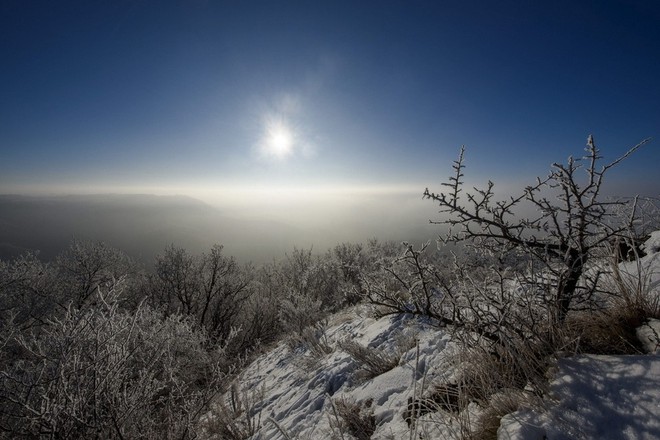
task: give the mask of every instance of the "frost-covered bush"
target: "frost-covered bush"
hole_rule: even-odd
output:
[[[197,423],[227,374],[236,371],[259,344],[276,342],[286,334],[296,333],[320,358],[331,349],[316,325],[328,314],[350,303],[345,292],[362,290],[361,279],[381,261],[387,247],[375,242],[362,246],[345,244],[323,255],[313,255],[311,250],[296,250],[285,259],[259,269],[238,265],[234,259],[223,254],[222,246],[215,246],[207,253],[196,256],[172,245],[158,258],[151,273],[137,267],[124,254],[101,243],[75,242],[54,261],[46,264],[30,253],[10,262],[0,261],[0,410],[0,428],[6,438],[44,436],[59,438],[193,438],[201,432]]]
[[[313,325],[325,316],[325,314],[322,309],[322,302],[301,294],[293,294],[282,300],[279,310],[280,317],[284,331],[292,331],[301,335],[306,328]]]
[[[55,315],[61,315],[70,306],[80,309],[92,305],[95,292],[99,288],[107,288],[122,278],[126,287],[130,287],[129,278],[135,273],[134,264],[124,253],[99,242],[91,242],[74,240],[67,249],[52,262],[47,263],[40,260],[37,254],[28,253],[8,262],[0,262],[0,299],[3,305],[0,314],[4,316],[3,321],[7,321],[10,315],[13,323],[20,328],[35,328],[43,325],[45,321]]]
[[[282,295],[279,285],[276,281],[274,265],[267,265],[253,271],[252,280],[250,287],[251,295],[242,308],[238,320],[241,330],[237,337],[245,340],[244,347],[253,344],[268,344],[277,341],[282,332],[282,326],[279,308],[281,303]]]
[[[337,268],[329,255],[314,255],[311,249],[295,249],[286,256],[279,268],[282,285],[286,291],[285,296],[293,302],[301,301],[295,297],[308,299],[313,302],[319,302],[321,309],[334,311],[341,307],[341,301]]]
[[[280,295],[279,314],[282,329],[286,332],[294,332],[301,335],[306,328],[316,323],[330,313],[339,310],[344,304],[341,292],[341,284],[338,266],[329,253],[322,255],[314,255],[311,249],[302,250],[295,248],[292,252],[274,268],[274,275],[273,280]]]
[[[106,289],[97,289],[93,299],[96,305],[81,309],[69,306],[62,316],[52,317],[39,333],[27,331],[4,340],[0,369],[0,425],[6,439],[19,436],[61,438],[194,438],[198,416],[218,390],[224,359],[220,350],[206,350],[208,343],[205,333],[197,331],[189,319],[178,315],[163,318],[162,313],[142,305],[132,312],[120,310],[121,284],[116,284]]]
[[[42,325],[49,316],[56,311],[60,312],[66,307],[66,303],[61,301],[56,289],[58,284],[57,271],[52,265],[41,262],[35,254],[28,253],[10,262],[0,262],[0,299],[2,306],[0,313],[0,326],[7,331],[10,325],[17,331],[27,328],[34,328]]]
[[[179,313],[190,317],[214,339],[221,341],[226,340],[234,329],[239,328],[241,323],[237,321],[243,306],[250,296],[250,280],[248,269],[240,267],[233,257],[226,257],[223,253],[223,247],[216,245],[210,251],[199,256],[190,255],[186,250],[172,245],[167,248],[163,254],[157,257],[155,267],[155,274],[150,277],[146,287],[149,303],[169,314]]]
[[[66,251],[57,256],[55,263],[58,273],[59,289],[62,293],[61,303],[66,304],[70,303],[77,308],[83,307],[95,293],[98,288],[106,288],[112,284],[121,277],[127,277],[135,272],[136,264],[125,253],[102,242],[73,240]]]
[[[602,274],[597,262],[610,242],[633,228],[637,214],[634,200],[626,222],[613,222],[614,208],[622,208],[627,203],[602,200],[602,186],[607,171],[618,164],[646,142],[641,143],[613,162],[601,166],[601,155],[589,136],[585,158],[569,159],[566,165],[554,164],[549,176],[524,189],[520,194],[503,200],[496,200],[493,182],[488,182],[487,188],[468,191],[464,186],[463,150],[454,165],[454,175],[444,184],[448,191],[439,193],[425,191],[425,196],[439,205],[443,219],[437,222],[451,227],[441,242],[446,243],[465,243],[473,250],[442,266],[428,261],[427,249],[416,250],[408,244],[402,256],[383,268],[379,276],[367,280],[366,298],[384,313],[408,313],[427,316],[442,325],[449,325],[506,350],[511,338],[545,343],[550,339],[553,329],[562,327],[569,311],[591,306]],[[535,207],[538,214],[527,217],[519,215],[523,207]]]

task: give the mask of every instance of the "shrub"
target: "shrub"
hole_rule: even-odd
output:
[[[464,191],[464,179],[463,148],[454,166],[454,174],[444,186],[448,188],[447,192],[435,193],[426,189],[424,196],[438,204],[441,212],[449,217],[435,223],[446,224],[459,230],[451,231],[444,238],[445,242],[458,242],[467,241],[484,250],[500,255],[516,250],[522,251],[540,265],[547,274],[546,281],[539,279],[533,280],[537,284],[544,284],[550,294],[552,318],[560,326],[575,301],[579,302],[592,293],[593,286],[581,284],[587,265],[609,241],[630,229],[633,222],[618,224],[610,224],[614,206],[620,206],[627,203],[602,200],[602,188],[607,171],[619,164],[648,141],[641,142],[616,160],[601,166],[601,157],[592,136],[588,137],[585,157],[579,159],[569,158],[566,165],[554,163],[547,178],[538,180],[520,193],[505,200],[496,200],[494,190],[494,184],[489,181],[486,187],[469,192]],[[537,209],[535,217],[524,217],[517,214],[525,203]],[[577,174],[582,170],[586,172],[583,180]]]
[[[375,431],[376,427],[375,418],[371,407],[372,401],[367,401],[361,404],[351,400],[339,398],[331,402],[336,421],[340,432],[346,432],[353,436],[356,440],[369,440]]]
[[[191,438],[195,436],[197,418],[217,391],[221,377],[222,352],[205,350],[206,339],[185,317],[171,316],[166,319],[148,307],[142,306],[133,312],[120,311],[121,284],[107,290],[97,289],[94,300],[95,306],[82,309],[69,307],[62,317],[54,317],[40,333],[27,332],[17,335],[4,348],[0,376],[0,426],[10,436],[48,436],[54,438],[83,438],[92,437],[115,438]]]
[[[56,289],[58,285],[57,269],[52,265],[41,262],[35,254],[28,253],[9,263],[0,262],[0,300],[2,304],[0,327],[10,332],[9,323],[14,331],[22,331],[26,329],[35,329],[44,325],[50,316],[55,313],[61,313],[66,309],[67,303],[63,301]]]
[[[284,329],[301,335],[308,327],[313,325],[321,319],[325,314],[322,309],[322,305],[320,300],[315,300],[307,296],[299,294],[293,294],[282,300],[279,309],[279,314],[282,325]]]
[[[172,246],[167,247],[163,254],[157,257],[154,276],[149,279],[146,289],[150,304],[162,310],[167,314],[179,313],[193,318],[199,327],[205,330],[213,340],[222,342],[227,339],[234,329],[241,326],[237,320],[243,306],[250,296],[250,279],[247,274],[248,269],[243,269],[238,265],[233,257],[226,257],[223,253],[223,246],[214,245],[209,252],[196,257],[191,255],[185,249]]]
[[[76,308],[81,308],[92,298],[96,298],[94,294],[98,288],[106,289],[121,277],[126,278],[133,274],[136,264],[124,253],[101,242],[73,240],[66,251],[61,254],[56,258],[55,265],[58,271],[59,290],[61,294],[61,304],[71,304]]]

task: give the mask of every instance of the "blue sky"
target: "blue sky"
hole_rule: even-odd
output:
[[[144,192],[217,194],[274,188],[283,191],[317,188],[397,188],[421,192],[445,179],[461,144],[466,144],[468,174],[476,180],[496,179],[512,185],[546,173],[550,164],[581,153],[588,134],[593,133],[606,158],[613,158],[645,137],[657,138],[617,170],[613,178],[622,188],[657,195],[660,188],[657,173],[660,118],[660,3],[653,1],[554,1],[550,2],[468,1],[283,1],[247,2],[118,0],[112,1],[61,1],[2,0],[0,12],[0,192]]]

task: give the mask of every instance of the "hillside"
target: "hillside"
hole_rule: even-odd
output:
[[[472,402],[458,413],[448,401],[429,401],[441,385],[454,383],[464,360],[457,357],[458,349],[449,332],[430,325],[425,320],[402,315],[374,318],[367,306],[358,306],[335,315],[302,337],[290,338],[258,358],[241,374],[232,391],[224,396],[207,416],[207,433],[211,438],[294,439],[405,439],[409,438],[432,439],[458,438],[484,414],[497,405],[510,407],[497,432],[499,439],[556,440],[583,438],[618,439],[652,439],[660,436],[660,321],[652,321],[640,328],[640,338],[650,354],[627,356],[562,354],[547,373],[550,383],[546,394],[540,399],[515,399],[519,391],[504,390],[489,401],[490,409]],[[648,283],[649,292],[657,298],[660,281],[660,232],[655,232],[645,245],[646,256],[637,262],[620,263],[621,272],[633,278],[642,272]],[[415,422],[410,419],[413,410],[419,413]],[[368,349],[360,352],[355,343]]]

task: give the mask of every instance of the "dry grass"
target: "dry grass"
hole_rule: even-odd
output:
[[[479,416],[470,434],[470,440],[493,440],[497,439],[497,432],[499,428],[501,419],[506,415],[514,412],[524,405],[530,405],[530,396],[519,390],[506,390],[492,396],[487,405]]]
[[[339,342],[339,348],[347,353],[360,364],[361,368],[358,375],[365,379],[371,379],[391,370],[399,365],[400,360],[403,355],[415,346],[416,342],[414,337],[401,336],[395,342],[393,350],[389,351],[382,349],[366,347],[354,341],[348,340],[343,340]]]
[[[308,351],[313,358],[320,358],[333,352],[333,347],[331,346],[326,334],[327,326],[327,321],[322,321],[311,326],[306,327],[299,333],[292,334],[287,340],[287,344],[291,350],[301,347]]]
[[[602,308],[594,311],[576,312],[569,315],[566,324],[567,330],[572,334],[577,342],[575,350],[579,352],[598,354],[637,354],[643,352],[643,347],[636,334],[636,329],[641,326],[650,318],[660,318],[660,292],[656,289],[651,288],[651,279],[654,274],[644,267],[643,263],[638,259],[633,262],[619,264],[613,259],[609,266],[609,273],[603,282],[602,289],[610,294]]]
[[[615,291],[611,303],[613,308],[617,308],[624,309],[628,315],[634,314],[640,316],[640,319],[645,320],[651,318],[660,318],[660,292],[656,289],[652,288],[651,280],[654,274],[651,270],[645,267],[638,257],[632,270],[628,271],[614,261],[611,265],[611,276],[608,281],[611,290]]]
[[[366,379],[370,379],[378,376],[398,366],[401,355],[397,352],[393,352],[389,353],[379,349],[371,348],[366,347],[354,341],[344,340],[339,343],[339,347],[348,354],[361,365],[360,376]]]
[[[257,403],[263,400],[264,389],[251,393],[244,390],[240,390],[238,385],[235,381],[230,388],[229,395],[215,404],[210,413],[205,419],[202,424],[206,438],[222,440],[244,440],[253,436],[261,428],[261,412],[255,409]]]
[[[340,433],[340,437],[344,438],[343,433],[347,433],[359,440],[369,440],[375,431],[376,427],[375,418],[371,407],[372,403],[370,400],[361,404],[352,400],[342,398],[331,401],[336,422],[336,426]]]
[[[403,416],[411,428],[411,432],[417,432],[415,421],[426,414],[433,413],[442,413],[432,417],[433,423],[443,426],[441,432],[451,433],[451,437],[458,439],[482,440],[495,439],[501,418],[523,406],[531,406],[533,402],[539,402],[542,394],[547,391],[548,381],[547,372],[552,364],[556,341],[563,340],[555,334],[548,345],[526,343],[522,341],[514,345],[513,340],[506,350],[502,348],[496,351],[482,347],[465,348],[457,354],[454,363],[454,369],[459,372],[452,382],[435,384],[421,397],[409,400],[407,409]]]
[[[303,349],[306,355],[300,359],[300,366],[306,371],[312,371],[319,367],[322,363],[323,358],[334,351],[334,349],[327,337],[327,321],[322,321],[314,325],[306,327],[299,333],[293,333],[287,340],[288,347],[292,350]]]
[[[633,311],[619,308],[609,308],[611,309],[595,312],[577,313],[570,315],[567,319],[566,324],[568,331],[575,336],[575,352],[598,354],[638,354],[642,352],[642,346],[636,335],[635,331],[644,321],[641,315]]]

